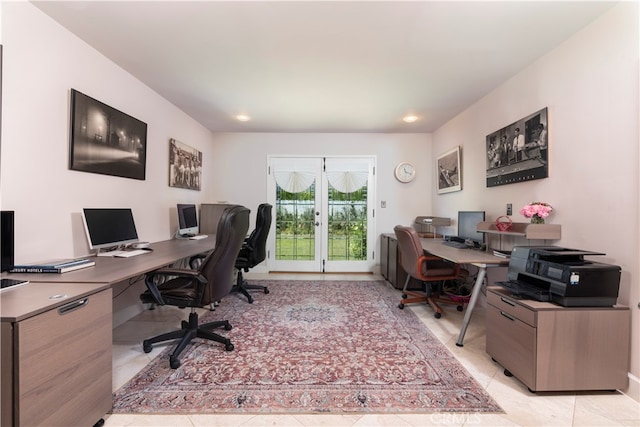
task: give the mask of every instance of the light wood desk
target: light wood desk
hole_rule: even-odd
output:
[[[2,376],[0,424],[20,426],[47,425],[93,425],[112,408],[112,285],[174,263],[179,260],[212,250],[215,245],[215,236],[211,235],[207,238],[198,240],[174,239],[151,244],[152,252],[129,258],[93,257],[95,266],[60,274],[36,274],[32,273],[2,274],[3,277],[25,279],[31,283],[3,290],[0,295]]]
[[[2,385],[0,390],[1,412],[0,420],[2,426],[64,425],[69,426],[95,425],[112,407],[112,292],[109,284],[91,283],[30,283],[1,291],[0,297],[1,326],[0,333],[2,365],[1,369]]]
[[[509,259],[498,257],[485,251],[470,249],[460,249],[448,246],[443,244],[441,239],[425,238],[421,238],[421,243],[424,250],[434,255],[458,264],[470,264],[478,267],[479,271],[474,285],[472,291],[469,303],[468,303],[463,321],[456,345],[462,347],[465,334],[478,298],[481,291],[481,287],[486,275],[486,268],[491,267],[508,266]]]
[[[179,260],[212,250],[215,245],[215,235],[210,235],[206,238],[198,240],[182,239],[174,239],[153,243],[149,246],[154,250],[148,253],[128,258],[104,257],[90,257],[97,262],[94,266],[61,274],[43,273],[11,273],[2,277],[23,279],[32,282],[49,282],[68,283],[73,282],[114,284],[172,264]]]

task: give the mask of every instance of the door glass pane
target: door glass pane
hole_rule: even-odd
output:
[[[287,192],[280,185],[276,185],[276,260],[298,260],[303,261],[315,259],[316,218],[315,195],[315,181],[305,191],[296,193]]]
[[[367,260],[367,184],[355,191],[344,193],[329,184],[328,197],[328,260],[333,261],[358,261]]]

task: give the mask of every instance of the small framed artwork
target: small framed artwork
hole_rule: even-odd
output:
[[[71,89],[71,121],[70,144],[70,169],[75,170],[142,180],[145,180],[146,162],[147,124],[139,120],[90,97],[74,89]]]
[[[199,191],[201,190],[202,160],[202,153],[196,149],[175,139],[170,139],[169,166],[169,186]]]
[[[486,186],[490,187],[534,180],[548,177],[549,166],[548,161],[548,126],[547,107],[538,111],[486,136]]]
[[[437,182],[437,192],[440,194],[458,191],[462,190],[461,181],[461,171],[460,148],[459,146],[439,156],[436,161],[436,170],[438,175]]]

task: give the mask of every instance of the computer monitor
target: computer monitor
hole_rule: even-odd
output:
[[[458,211],[458,237],[475,242],[479,246],[484,243],[484,233],[477,231],[477,224],[485,220],[485,211]]]
[[[177,204],[177,209],[178,221],[179,227],[178,234],[182,236],[194,235],[198,233],[198,226],[196,206],[193,204]]]
[[[89,243],[90,249],[102,249],[115,247],[139,241],[131,208],[84,208],[82,214],[85,229]]]
[[[1,269],[2,272],[8,271],[13,267],[14,263],[14,211],[0,211],[0,247]]]

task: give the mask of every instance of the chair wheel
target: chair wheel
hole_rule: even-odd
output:
[[[189,327],[189,323],[187,321],[183,320],[181,322],[181,329],[188,329]]]
[[[406,299],[407,298],[407,294],[404,294],[404,292],[401,296],[402,299]]]
[[[264,290],[264,292],[265,294],[269,294],[269,289],[265,287]]]
[[[227,331],[228,331],[232,329],[232,325],[228,323],[224,325],[224,329]]]
[[[398,306],[399,309],[403,309],[404,308],[404,304],[402,303],[401,302]]]
[[[462,312],[463,310],[463,306],[458,306],[456,307],[457,311]]]
[[[252,304],[254,301],[254,299],[250,296],[246,299],[248,299],[248,303]]]
[[[508,377],[512,377],[513,375],[509,370],[505,369],[504,368],[504,372],[503,370],[504,375]]]
[[[170,367],[173,369],[177,369],[180,365],[181,363],[179,359],[175,358],[172,356],[170,356]]]
[[[437,319],[441,318],[442,314],[437,312],[434,314],[435,319],[436,318]]]
[[[144,340],[143,343],[143,351],[146,353],[150,353],[152,350],[152,344],[148,343],[147,340]]]
[[[233,351],[234,349],[234,345],[231,343],[229,343],[225,345],[225,350],[228,351]]]

